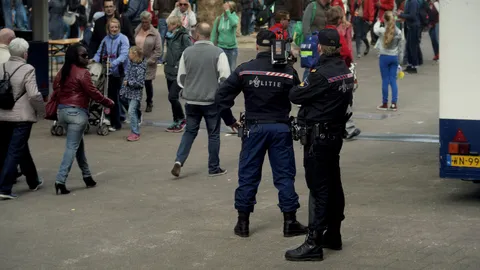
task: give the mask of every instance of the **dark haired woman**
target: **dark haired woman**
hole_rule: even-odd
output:
[[[84,146],[83,135],[88,123],[88,106],[91,99],[105,106],[110,108],[114,106],[114,102],[100,93],[96,87],[92,84],[90,73],[86,68],[88,64],[88,54],[86,48],[79,44],[76,44],[69,47],[66,53],[65,59],[65,63],[60,71],[55,78],[53,86],[57,96],[58,104],[58,119],[59,123],[67,127],[67,136],[66,147],[62,161],[56,178],[55,187],[56,193],[66,194],[70,193],[65,184],[75,157],[82,172],[83,179],[87,187],[92,187],[97,184],[92,178],[85,154]]]

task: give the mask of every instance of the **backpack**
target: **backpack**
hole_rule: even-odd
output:
[[[313,35],[308,36],[305,41],[301,44],[300,49],[300,53],[301,61],[300,63],[302,68],[314,68],[318,62],[320,56],[317,48],[319,43],[318,34],[319,33],[315,32],[311,34]]]
[[[419,5],[419,12],[420,24],[422,28],[424,28],[428,26],[429,22],[429,11],[430,9],[429,4],[427,0],[423,0],[423,2],[421,3],[422,0],[417,0]]]
[[[293,40],[296,45],[300,47],[304,40],[303,28],[303,24],[302,21],[297,21],[294,27],[293,36]],[[314,2],[313,3],[312,17],[310,23],[312,24],[315,18],[317,8],[317,4],[318,3]]]
[[[274,11],[274,6],[275,4],[270,5],[272,6],[264,6],[262,10],[260,10],[256,16],[256,25],[259,27],[269,22],[269,20],[273,17]]]
[[[3,65],[4,72],[3,75],[3,79],[0,80],[0,109],[9,110],[13,109],[14,106],[17,100],[21,98],[26,92],[26,90],[24,90],[21,94],[21,95],[16,98],[14,97],[12,87],[10,81],[11,77],[23,66],[27,64],[23,64],[18,67],[14,70],[12,74],[10,74],[6,72],[5,63]]]

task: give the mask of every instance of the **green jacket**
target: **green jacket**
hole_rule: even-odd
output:
[[[166,38],[167,47],[167,51],[166,55],[165,60],[164,70],[166,78],[170,80],[176,80],[177,78],[179,63],[184,50],[188,47],[192,45],[191,41],[190,36],[187,31],[184,27],[180,27],[177,31],[172,38]]]
[[[230,11],[227,11],[215,19],[211,35],[211,41],[217,46],[221,48],[228,49],[233,49],[238,47],[237,39],[236,36],[237,26],[239,22],[239,18],[234,11],[232,14]],[[224,17],[226,13],[227,18]]]

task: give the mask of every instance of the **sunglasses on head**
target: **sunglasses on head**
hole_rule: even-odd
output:
[[[188,3],[179,3],[180,6],[188,6]]]

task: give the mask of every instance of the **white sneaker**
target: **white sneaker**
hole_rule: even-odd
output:
[[[115,128],[110,126],[108,129],[110,132],[114,132],[117,130]]]
[[[108,119],[104,119],[103,122],[105,125],[110,126],[111,124],[110,120]]]

